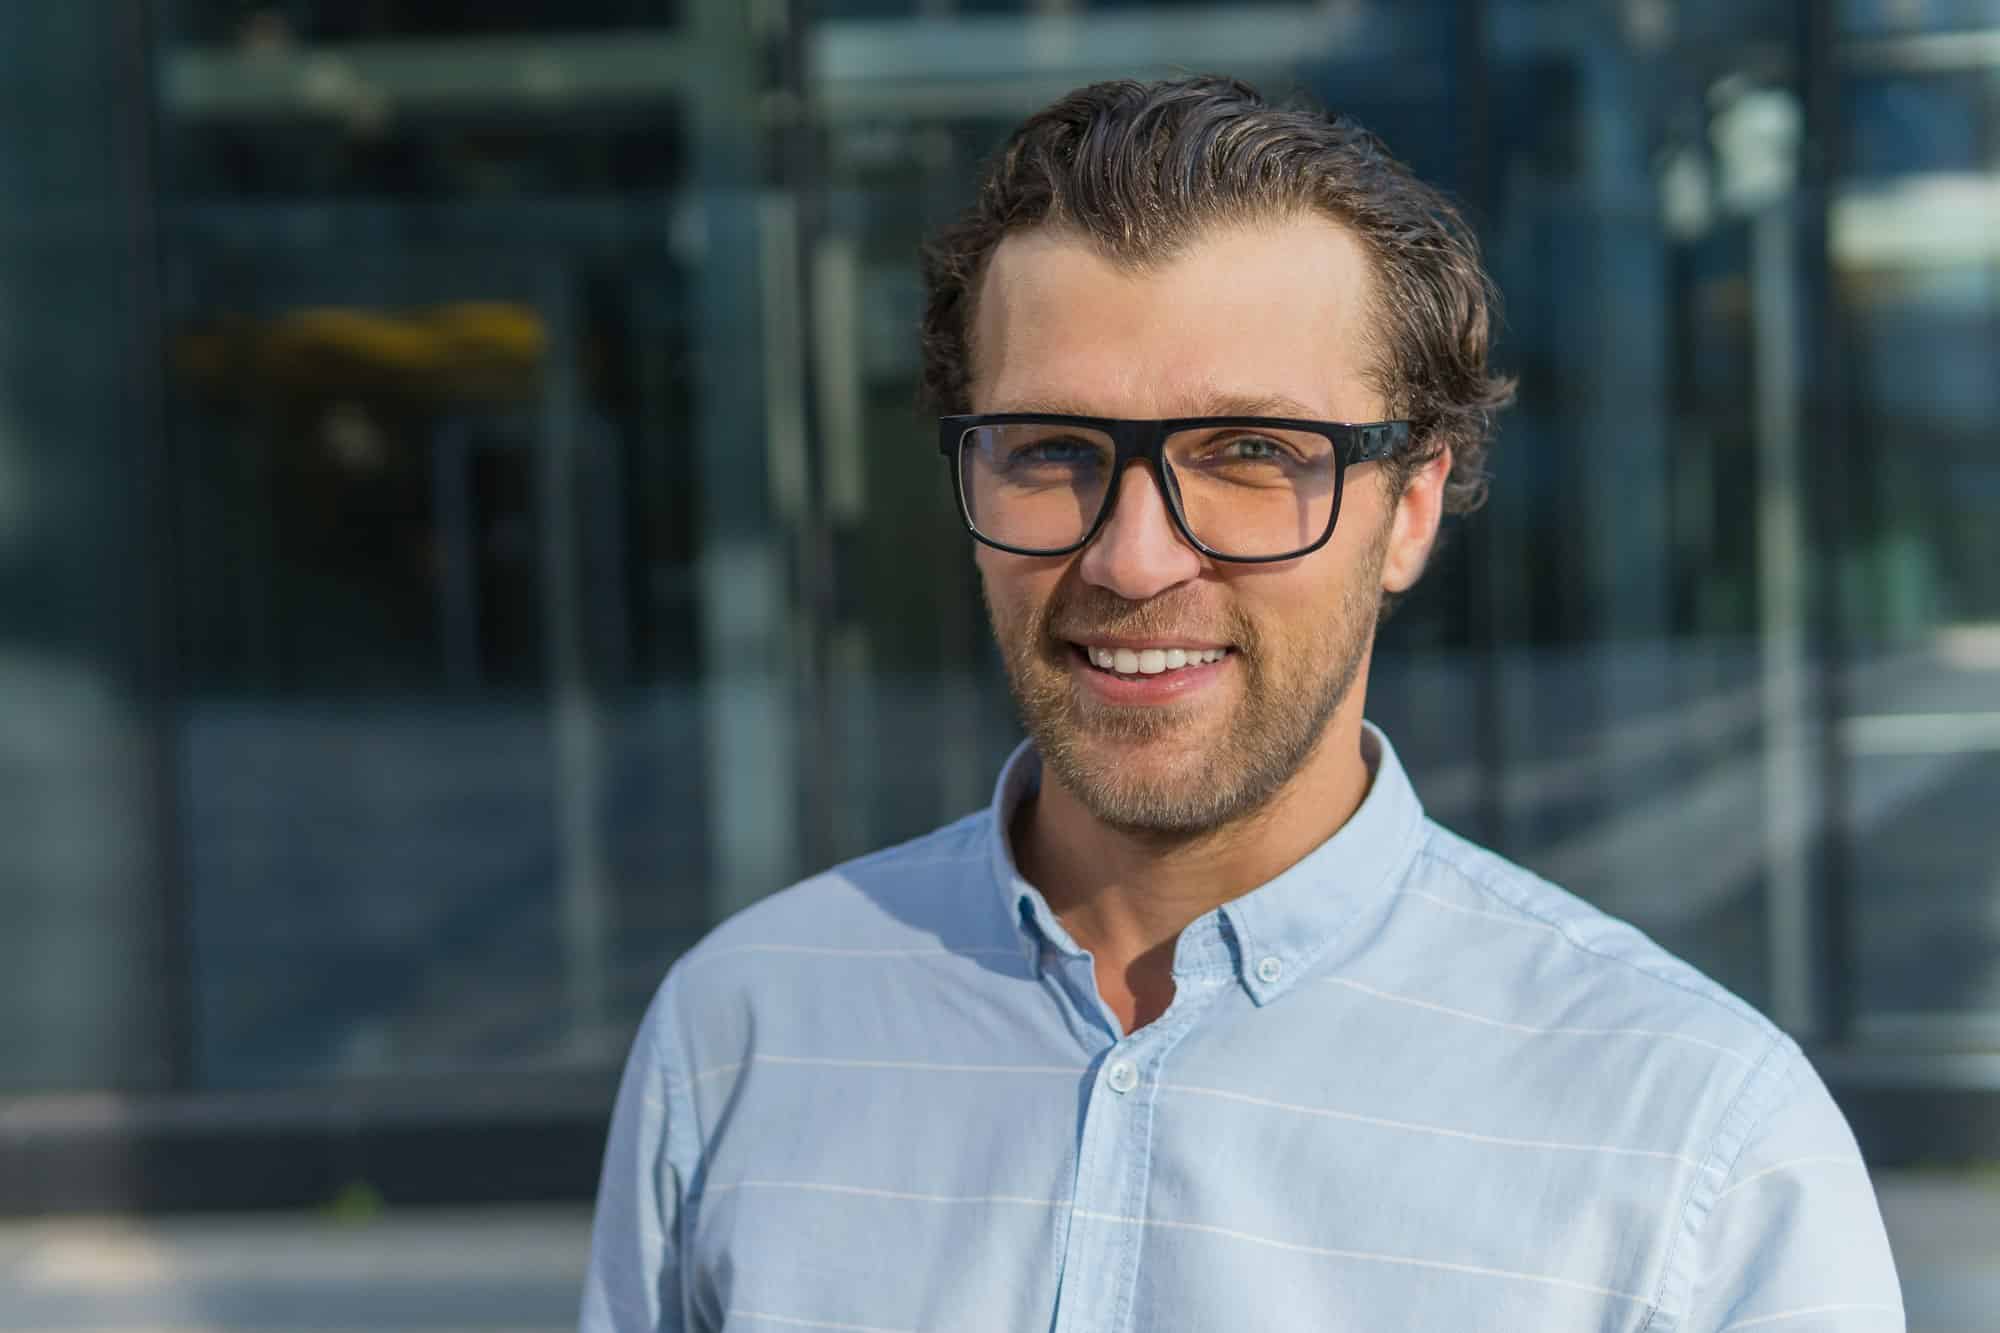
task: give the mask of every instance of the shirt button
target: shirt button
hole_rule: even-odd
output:
[[[1266,956],[1257,963],[1256,974],[1260,980],[1268,984],[1277,982],[1283,971],[1281,960],[1274,956]]]
[[[1135,1065],[1129,1061],[1119,1060],[1111,1064],[1107,1071],[1107,1082],[1113,1091],[1120,1094],[1130,1093],[1138,1084],[1138,1075]]]

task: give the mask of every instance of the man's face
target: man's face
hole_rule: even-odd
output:
[[[1267,566],[1211,561],[1181,539],[1149,470],[1133,463],[1118,480],[1114,513],[1083,552],[1047,559],[977,548],[988,611],[1024,721],[1051,774],[1103,823],[1130,831],[1183,837],[1225,825],[1259,808],[1311,759],[1323,730],[1364,672],[1382,591],[1413,583],[1435,530],[1435,512],[1402,522],[1374,464],[1350,468],[1333,539],[1306,557]],[[1369,261],[1349,232],[1322,218],[1301,218],[1212,232],[1170,262],[1142,271],[1120,270],[1081,238],[1046,229],[1010,235],[994,253],[976,304],[974,411],[1036,411],[1133,418],[1242,414],[1359,422],[1382,419],[1385,405],[1367,380]],[[1226,651],[1219,661],[1154,675],[1121,675],[1092,664],[1090,650]]]

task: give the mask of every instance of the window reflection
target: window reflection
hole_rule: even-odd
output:
[[[1994,843],[1977,811],[1996,793],[2000,495],[1989,439],[2000,415],[1993,45],[1961,39],[1978,6],[1843,3],[1832,55],[1836,127],[1806,124],[1797,5],[1007,3],[1002,0],[847,0],[811,11],[800,86],[783,86],[775,7],[692,0],[226,4],[174,5],[157,56],[157,192],[0,131],[0,214],[36,241],[0,267],[17,343],[0,403],[0,567],[9,596],[9,692],[46,703],[45,729],[15,743],[38,879],[19,939],[77,939],[62,885],[117,882],[133,907],[75,970],[106,969],[151,937],[156,878],[184,876],[191,1069],[122,1059],[138,1079],[231,1085],[446,1071],[609,1068],[664,966],[716,919],[807,870],[921,831],[980,803],[1015,732],[945,483],[913,414],[917,243],[960,205],[978,161],[1022,114],[1085,79],[1215,66],[1354,114],[1472,211],[1507,303],[1500,357],[1522,377],[1487,511],[1452,533],[1427,585],[1386,628],[1374,701],[1434,813],[1631,919],[1791,1024],[1832,1037],[1981,1033],[1995,1011]],[[164,694],[178,854],[135,833],[92,859],[39,832],[108,791],[139,812],[150,798],[111,680]],[[131,383],[160,364],[164,423],[115,418],[78,385]],[[48,311],[123,311],[130,292],[159,290],[158,317],[77,331]],[[117,88],[76,91],[72,119],[113,144]],[[150,624],[175,672],[148,676],[118,627]],[[20,1065],[36,1083],[112,1078],[54,1056]],[[114,463],[134,435],[163,457],[160,487]],[[137,218],[134,235],[68,236],[60,217]],[[162,563],[157,621],[122,571]],[[76,1031],[140,1030],[129,996]],[[84,60],[41,29],[1,48]],[[131,559],[91,545],[93,528],[133,534]],[[55,182],[73,191],[66,213],[28,210]],[[1824,181],[1813,153],[1845,145]]]

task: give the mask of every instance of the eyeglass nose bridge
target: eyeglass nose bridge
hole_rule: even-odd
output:
[[[1122,478],[1130,462],[1143,461],[1179,537],[1204,557],[1218,554],[1196,537],[1187,519],[1178,482],[1163,449],[1174,422],[1128,420],[1106,423],[1114,448],[1110,483],[1096,518],[1077,549],[1087,549],[1109,522],[1118,500]]]

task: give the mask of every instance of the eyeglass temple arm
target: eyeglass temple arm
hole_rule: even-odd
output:
[[[1384,460],[1408,443],[1411,432],[1411,422],[1396,420],[1349,426],[1349,464],[1356,464]]]

